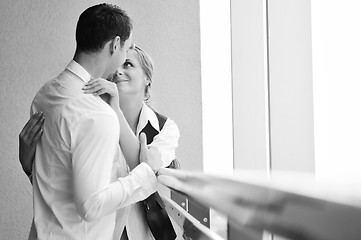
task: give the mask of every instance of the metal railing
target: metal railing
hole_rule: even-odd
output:
[[[249,240],[264,239],[265,232],[288,239],[303,240],[338,240],[342,239],[361,240],[361,182],[357,181],[349,182],[323,181],[316,181],[313,177],[295,173],[289,174],[272,174],[272,178],[258,175],[260,174],[253,172],[244,172],[230,176],[218,176],[186,171],[167,169],[161,169],[158,178],[161,183],[177,193],[181,193],[205,206],[224,214],[228,219],[228,240]],[[164,198],[168,213],[179,226],[183,232],[183,239],[202,240],[219,240],[224,239],[212,231],[171,199]]]

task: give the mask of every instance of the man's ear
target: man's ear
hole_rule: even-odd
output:
[[[111,41],[109,47],[110,45],[110,51],[112,55],[116,50],[120,50],[117,48],[121,48],[120,43],[120,38],[121,37],[118,36],[114,37]]]

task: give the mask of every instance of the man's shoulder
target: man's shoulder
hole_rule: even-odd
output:
[[[52,88],[54,88],[54,83],[56,83],[59,79],[63,77],[64,70],[63,72],[52,78],[48,80],[40,87],[38,91],[34,97],[34,99],[37,98],[45,98],[43,97],[47,94],[51,94],[52,92]],[[55,86],[55,88],[58,87],[59,89],[60,85],[60,83],[59,86]]]
[[[100,97],[96,97],[90,94],[83,93],[81,89],[82,85],[77,84],[63,85],[61,80],[65,77],[60,75],[46,82],[40,89],[34,98],[32,105],[33,109],[35,107],[37,111],[47,111],[51,114],[51,118],[67,122],[72,125],[81,120],[88,117],[91,118],[97,118],[110,117],[117,120],[117,115],[108,104],[103,101]],[[74,89],[65,89],[66,88],[76,88]],[[64,91],[60,90],[64,88]]]
[[[90,95],[84,95],[86,96],[79,97],[73,100],[69,103],[69,107],[70,106],[74,105],[75,110],[82,113],[84,115],[98,115],[102,116],[107,115],[117,118],[117,116],[114,110],[106,103],[101,99],[97,97]]]
[[[109,105],[101,100],[93,96],[91,97],[86,97],[75,100],[77,101],[72,101],[63,112],[60,117],[67,123],[69,131],[75,135],[73,136],[80,134],[84,136],[89,134],[95,136],[103,136],[108,134],[110,138],[111,137],[115,137],[115,139],[119,139],[119,122],[115,111],[111,109]]]

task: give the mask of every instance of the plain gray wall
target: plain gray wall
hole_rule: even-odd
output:
[[[49,0],[45,1],[7,0],[2,0],[0,4],[0,68],[1,72],[0,105],[1,109],[0,142],[0,156],[1,161],[0,176],[0,239],[26,239],[30,228],[32,213],[32,191],[30,183],[23,172],[18,161],[18,135],[29,116],[29,107],[34,96],[40,87],[47,81],[62,71],[73,56],[75,48],[75,29],[77,20],[81,12],[90,6],[101,2],[98,1],[75,1],[67,0],[61,1]],[[183,0],[172,1],[158,0],[147,1],[135,0],[126,1],[108,1],[118,5],[125,9],[134,21],[133,40],[153,57],[156,69],[152,93],[153,104],[157,110],[175,120],[180,129],[181,137],[177,154],[183,169],[202,170],[202,147],[200,59],[199,6],[199,1]]]

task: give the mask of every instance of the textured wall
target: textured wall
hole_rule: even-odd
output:
[[[76,22],[80,13],[89,6],[96,4],[99,1],[72,1],[68,0],[60,1],[50,0],[46,1],[2,0],[0,4],[0,70],[1,74],[0,103],[0,157],[1,161],[0,176],[0,239],[26,239],[29,231],[32,215],[32,193],[30,183],[23,173],[18,162],[18,134],[29,116],[29,108],[32,98],[43,83],[61,72],[73,56],[75,45],[75,30]],[[123,7],[134,21],[134,29],[133,38],[136,43],[148,51],[154,59],[156,64],[156,69],[152,95],[154,105],[159,111],[172,118],[178,123],[181,131],[180,145],[177,154],[184,169],[194,169],[198,170],[202,168],[201,111],[200,54],[199,19],[199,1],[191,1],[181,0],[173,1],[155,0],[151,1],[130,0],[126,1],[110,1]]]

